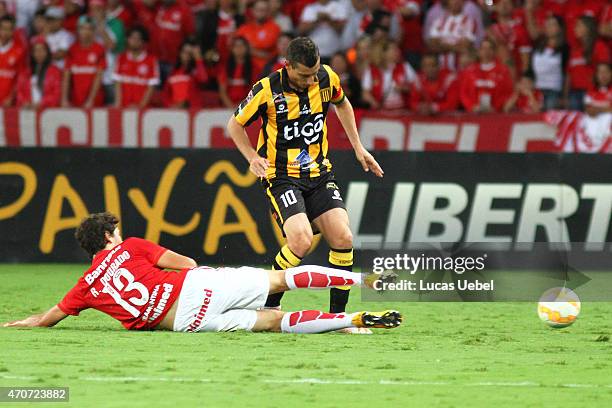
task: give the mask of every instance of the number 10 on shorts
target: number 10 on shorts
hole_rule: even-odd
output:
[[[297,199],[295,195],[293,190],[289,190],[279,196],[281,199],[285,207],[286,208],[296,203]]]

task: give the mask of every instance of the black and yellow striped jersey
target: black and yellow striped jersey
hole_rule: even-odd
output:
[[[286,68],[279,69],[256,83],[234,113],[237,122],[246,127],[261,116],[262,122],[257,145],[257,151],[259,155],[268,159],[270,165],[266,175],[269,180],[276,177],[315,178],[330,172],[332,166],[327,157],[328,149],[326,118],[330,103],[340,104],[345,98],[338,75],[327,65],[322,65],[317,74],[317,82],[302,92],[298,92],[290,87]]]

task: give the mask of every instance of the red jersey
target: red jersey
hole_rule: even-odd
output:
[[[228,76],[226,65],[221,65],[218,74],[218,82],[226,86],[229,99],[236,104],[240,103],[247,95],[251,88],[251,84],[254,80],[254,72],[251,70],[251,79],[247,80],[244,77],[244,64],[236,64],[235,68],[232,74]]]
[[[592,79],[594,75],[596,65],[601,62],[606,63],[610,63],[610,52],[606,44],[600,40],[596,40],[593,49],[591,57],[591,62],[589,65],[584,57],[584,53],[582,45],[578,43],[570,49],[570,55],[567,69],[570,81],[570,89],[587,90],[592,86]]]
[[[158,8],[157,3],[152,7],[147,6],[142,0],[134,0],[132,3],[132,7],[134,11],[134,14],[137,18],[138,24],[139,24],[146,28],[150,35],[153,37],[155,33],[155,20]]]
[[[174,64],[177,59],[179,49],[186,37],[194,33],[195,29],[193,16],[189,8],[181,3],[178,2],[170,6],[163,5],[159,8],[155,17],[155,31],[151,32],[153,36],[155,48],[155,52],[160,61]]]
[[[131,11],[127,8],[120,4],[115,9],[111,10],[107,10],[107,19],[109,20],[113,18],[116,18],[122,22],[126,31],[132,27],[133,17]]]
[[[71,75],[71,92],[70,99],[72,104],[76,106],[82,106],[86,101],[90,93],[95,78],[98,72],[106,70],[106,57],[104,47],[98,43],[94,43],[86,47],[77,42],[70,47],[66,56],[65,69],[70,71]],[[94,106],[102,106],[104,102],[101,86],[94,100]]]
[[[204,64],[201,60],[197,60],[193,72],[187,72],[183,67],[174,70],[167,80],[165,88],[166,94],[166,107],[175,106],[187,102],[189,107],[193,108],[202,106],[202,101],[198,91],[198,85],[207,81],[208,77]]]
[[[113,80],[120,84],[121,94],[120,106],[124,107],[140,104],[149,86],[155,86],[160,83],[159,68],[157,59],[153,55],[143,52],[135,58],[130,52],[125,52],[119,55],[115,65],[115,70],[113,74]]]
[[[520,18],[514,18],[507,22],[500,22],[492,25],[489,29],[494,38],[498,43],[503,44],[508,47],[514,61],[514,66],[517,74],[526,70],[529,66],[523,66],[521,56],[521,54],[530,54],[532,50],[531,41],[528,33],[523,23]]]
[[[585,105],[590,106],[602,108],[608,108],[612,107],[612,85],[607,87],[594,88],[589,91],[585,97]]]
[[[421,14],[422,0],[398,0],[398,7],[410,9],[414,13],[409,16],[400,15],[401,19],[400,18],[402,29],[402,50],[422,53],[424,48],[422,32]]]
[[[218,15],[217,32],[216,47],[219,53],[219,58],[221,63],[225,62],[229,56],[230,52],[230,43],[233,35],[237,28],[236,21],[234,16],[219,9]]]
[[[263,52],[268,52],[267,56],[253,56],[254,72],[258,73],[262,71],[267,61],[276,54],[276,42],[281,33],[279,26],[271,19],[262,24],[258,24],[255,22],[248,23],[241,26],[236,32],[236,36],[243,36],[249,43],[252,50]]]
[[[567,43],[571,46],[577,45],[577,41],[575,33],[575,24],[580,17],[584,15],[592,17],[598,21],[603,11],[603,7],[606,1],[598,0],[570,0],[572,1],[567,1],[563,16],[566,26],[566,33]]]
[[[460,99],[465,109],[470,112],[482,105],[488,105],[495,111],[500,112],[508,98],[512,95],[513,85],[511,74],[508,68],[504,65],[496,62],[486,64],[475,64],[468,68],[462,73],[463,77],[461,82]]]
[[[457,110],[459,103],[459,87],[456,73],[443,70],[439,73],[437,80],[429,80],[424,74],[418,74],[418,80],[413,82],[410,94],[410,107],[413,111],[418,109],[419,104],[424,103],[430,104],[435,112],[445,112]]]
[[[140,238],[129,238],[112,249],[100,251],[94,258],[92,265],[57,305],[65,314],[76,315],[88,308],[94,308],[120,321],[125,328],[132,330],[143,330],[152,329],[160,323],[180,294],[187,271],[173,272],[165,271],[155,265],[166,249],[158,245]]]
[[[13,91],[15,88],[16,80],[17,76],[24,67],[25,59],[25,50],[17,41],[12,41],[4,46],[0,46],[0,104],[4,103],[5,100],[13,96]]]
[[[522,113],[537,113],[531,105],[529,98],[525,95],[521,94],[518,98],[516,102],[516,110]],[[536,89],[537,90],[533,90],[533,94],[534,98],[538,103],[542,107],[544,99],[542,92]]]
[[[62,72],[57,66],[50,64],[47,69],[45,75],[42,85],[42,90],[37,87],[37,78],[33,76],[29,66],[22,70],[17,79],[17,89],[16,102],[18,106],[28,105],[34,103],[38,103],[38,108],[56,107],[60,106],[61,96],[61,90]]]

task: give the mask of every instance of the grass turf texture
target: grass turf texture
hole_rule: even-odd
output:
[[[372,336],[215,333],[127,332],[112,318],[92,310],[84,311],[79,318],[70,317],[52,329],[0,329],[0,386],[70,386],[70,403],[50,403],[46,406],[110,407],[195,406],[318,406],[368,406],[470,406],[575,407],[612,406],[612,350],[610,318],[612,307],[610,303],[583,304],[582,314],[575,325],[561,330],[548,329],[539,321],[532,303],[401,303],[391,304],[361,303],[356,289],[351,298],[348,310],[395,308],[403,312],[406,320],[401,328],[387,331],[379,330]],[[0,265],[0,277],[3,282],[0,299],[0,321],[24,317],[54,305],[83,272],[82,265]],[[327,307],[328,291],[302,291],[286,294],[283,305],[286,310]],[[27,404],[3,404],[23,407]]]

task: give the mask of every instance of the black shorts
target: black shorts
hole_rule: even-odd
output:
[[[272,213],[282,230],[285,220],[294,215],[300,213],[305,213],[310,222],[329,210],[336,208],[346,208],[337,185],[334,177],[330,172],[325,175],[311,179],[300,179],[288,177],[279,177],[268,180],[263,180],[262,184],[269,202]]]

